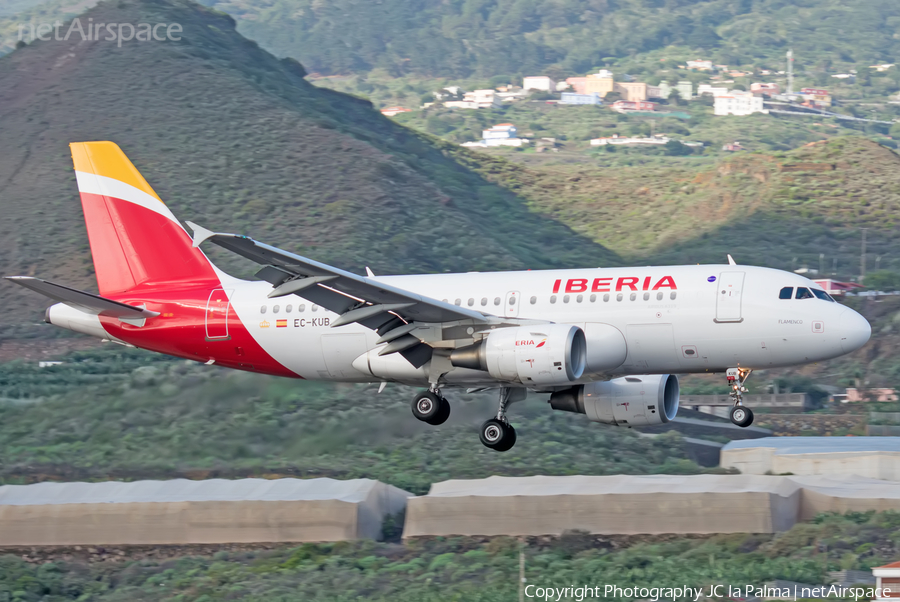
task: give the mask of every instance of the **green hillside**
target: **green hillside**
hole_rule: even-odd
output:
[[[279,55],[300,57],[312,73],[341,74],[382,69],[396,76],[411,72],[424,76],[483,77],[555,70],[571,74],[584,72],[605,62],[656,52],[662,58],[683,60],[701,52],[729,65],[767,63],[781,65],[785,50],[791,45],[797,54],[806,57],[809,68],[892,62],[900,55],[900,41],[895,35],[900,19],[900,5],[890,0],[803,0],[795,3],[782,0],[559,0],[388,0],[360,3],[349,0],[278,0],[262,3],[245,0],[205,0],[237,17],[241,31]]]
[[[277,59],[235,32],[231,17],[183,0],[125,0],[97,5],[82,17],[96,22],[181,23],[185,31],[180,42],[127,43],[66,41],[34,42],[0,59],[0,134],[6,146],[0,157],[0,202],[4,218],[0,224],[0,274],[36,274],[86,288],[92,287],[92,267],[67,144],[71,141],[112,139],[121,146],[178,216],[223,231],[236,231],[360,272],[368,265],[377,272],[536,268],[558,265],[599,265],[617,261],[613,253],[532,211],[515,194],[489,182],[458,159],[475,164],[474,155],[396,124],[374,111],[369,102],[310,85],[299,62]],[[6,283],[0,289],[6,325],[38,317],[44,303]],[[226,268],[236,268],[233,258],[216,256]]]

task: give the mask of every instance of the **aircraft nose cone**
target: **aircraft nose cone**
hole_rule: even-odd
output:
[[[855,311],[847,308],[840,316],[839,325],[839,330],[841,338],[841,347],[845,353],[849,353],[862,347],[869,339],[871,335],[871,326],[865,318]]]

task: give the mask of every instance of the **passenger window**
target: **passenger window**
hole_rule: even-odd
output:
[[[274,305],[272,309],[273,313],[277,314],[278,312],[279,314],[280,306],[278,305]]]
[[[576,300],[579,304],[580,303],[583,301],[583,295],[577,295]]]
[[[803,287],[799,287],[798,286],[795,299],[810,299],[815,297],[813,295],[808,288]]]
[[[570,296],[568,295],[564,295],[563,298],[563,302],[565,303],[569,303],[570,299]]]
[[[616,300],[620,302],[623,300],[623,295],[622,293],[618,293],[616,297]]]
[[[661,291],[657,293],[657,300],[659,301],[663,299],[663,294]]]
[[[670,298],[671,300],[675,300],[677,296],[677,292],[673,291],[670,294]]]
[[[610,295],[608,294],[604,294],[603,299],[604,302],[609,302],[610,298]]]
[[[649,300],[650,296],[650,293],[645,292],[643,296],[643,300],[645,301]]]
[[[812,292],[817,298],[831,302],[834,302],[834,299],[824,291],[816,289],[811,289]]]
[[[779,299],[785,300],[787,299],[791,299],[793,295],[793,287],[785,287],[780,290]]]
[[[485,297],[481,299],[481,304],[482,306],[486,306],[488,303],[488,299]]]
[[[468,306],[474,306],[474,298],[469,298],[468,301]]]
[[[495,297],[494,302],[494,304],[495,306],[500,305],[501,301],[500,297]]]
[[[311,307],[311,311],[316,312],[318,308],[319,307],[315,304],[312,304]]]
[[[456,306],[460,306],[461,304],[461,299],[456,299],[454,302],[454,303]]]
[[[556,295],[552,295],[550,298],[550,302],[551,304],[555,304],[557,300],[557,299]]]
[[[512,296],[509,299],[509,304],[510,306],[515,305],[516,301],[516,297]]]
[[[536,304],[537,300],[537,297],[535,296],[533,296],[530,298],[530,302],[532,305]]]
[[[630,298],[631,301],[635,301],[637,296],[636,293],[631,293]]]
[[[260,310],[260,312],[261,314],[265,314],[267,310],[267,306],[263,305]]]
[[[305,304],[301,304],[300,306],[299,304],[298,311],[301,312],[305,312]]]
[[[591,303],[592,303],[596,302],[596,298],[597,298],[595,294],[592,294],[589,299]]]
[[[286,305],[285,310],[286,313],[291,313],[293,308],[291,304],[287,304],[289,305]]]

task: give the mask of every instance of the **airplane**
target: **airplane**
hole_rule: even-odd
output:
[[[791,272],[736,264],[730,255],[728,264],[384,276],[354,274],[235,234],[213,232],[190,222],[191,236],[118,146],[111,142],[79,142],[70,144],[100,295],[23,275],[7,279],[57,301],[45,311],[46,323],[113,342],[219,366],[284,377],[358,383],[399,383],[420,387],[411,404],[414,417],[433,426],[446,422],[451,408],[443,388],[499,389],[498,412],[480,428],[480,441],[489,448],[505,452],[516,443],[516,433],[507,416],[508,407],[531,392],[548,394],[551,409],[584,414],[591,421],[626,427],[662,424],[675,419],[679,404],[678,373],[724,373],[732,397],[731,422],[744,428],[752,423],[753,411],[742,403],[746,380],[752,370],[796,366],[837,357],[861,348],[871,336],[870,323],[809,280]],[[233,277],[218,269],[199,248],[212,243],[260,265],[254,282]]]

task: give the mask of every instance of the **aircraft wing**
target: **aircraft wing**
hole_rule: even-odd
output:
[[[487,323],[488,317],[480,312],[424,296],[382,283],[375,279],[361,276],[261,243],[245,236],[212,232],[187,221],[194,232],[194,246],[209,241],[264,266],[256,275],[274,286],[269,298],[294,294],[341,315],[331,323],[334,327],[356,322],[373,329],[380,328],[393,313],[408,322],[442,323],[464,320]]]
[[[89,293],[33,277],[13,276],[6,279],[55,300],[90,314],[101,315],[123,319],[139,319],[157,316],[159,313],[139,307],[132,306]]]

